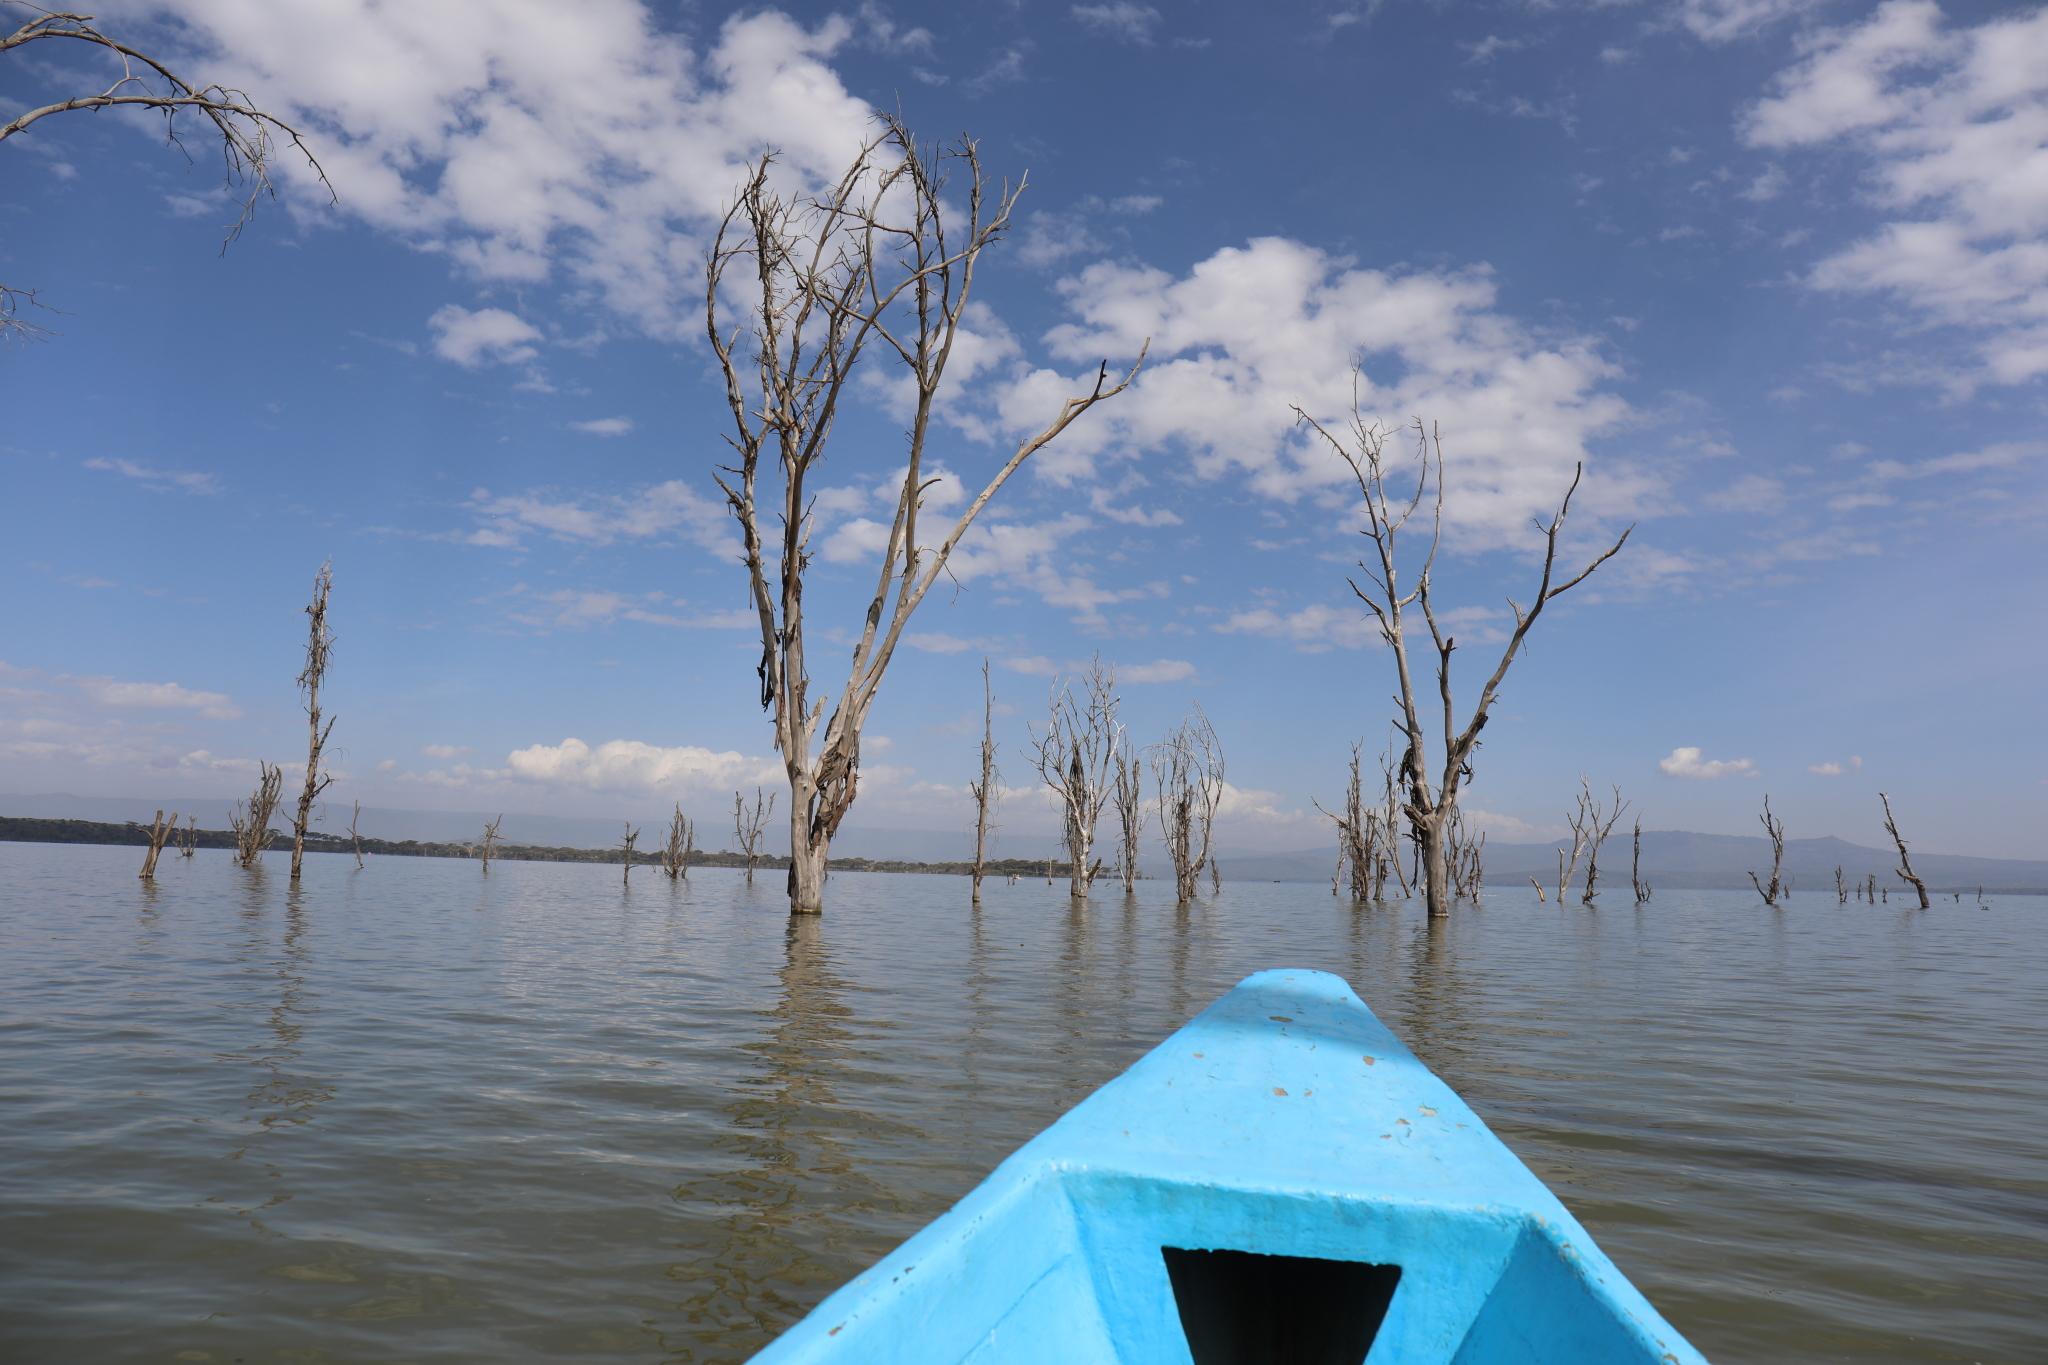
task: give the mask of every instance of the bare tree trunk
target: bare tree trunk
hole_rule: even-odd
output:
[[[985,656],[983,667],[985,701],[984,716],[984,733],[980,747],[978,780],[969,785],[977,806],[975,854],[972,875],[972,902],[979,905],[981,885],[984,878],[989,835],[997,828],[990,823],[992,809],[1000,796],[1000,775],[995,764],[996,748],[992,733],[993,697],[989,663]]]
[[[1899,854],[1900,866],[1897,870],[1899,876],[1916,890],[1920,909],[1930,908],[1929,896],[1923,880],[1915,875],[1910,866],[1906,842],[1899,833],[1889,805],[1888,795],[1879,792],[1885,813],[1885,828],[1892,838]]]
[[[1652,888],[1642,881],[1640,867],[1641,829],[1639,818],[1634,827],[1632,849],[1631,881],[1636,905],[1642,905],[1651,898]]]
[[[305,837],[315,801],[333,780],[332,775],[321,771],[322,752],[335,720],[329,718],[323,728],[319,693],[329,661],[334,636],[327,626],[327,605],[331,582],[331,561],[327,561],[316,575],[313,601],[304,609],[309,617],[309,634],[306,649],[306,664],[296,682],[304,694],[309,726],[309,748],[305,781],[295,814],[290,878],[295,881],[300,879]]]
[[[1296,406],[1297,418],[1324,440],[1355,474],[1367,520],[1363,533],[1373,545],[1371,561],[1360,561],[1367,585],[1351,580],[1353,591],[1373,615],[1394,659],[1399,683],[1399,720],[1406,747],[1398,772],[1411,841],[1416,845],[1429,915],[1448,915],[1451,893],[1444,838],[1446,822],[1472,772],[1471,761],[1502,681],[1546,604],[1582,582],[1625,545],[1629,531],[1561,585],[1553,583],[1558,546],[1582,472],[1578,470],[1550,521],[1537,523],[1545,538],[1545,555],[1536,594],[1527,609],[1509,598],[1516,625],[1461,729],[1451,687],[1451,659],[1456,646],[1434,612],[1431,573],[1443,526],[1443,459],[1439,434],[1417,422],[1418,470],[1413,493],[1390,490],[1386,448],[1395,431],[1369,420],[1356,394],[1347,439],[1341,439]],[[1419,605],[1436,655],[1436,701],[1425,704],[1409,655],[1407,608]],[[1396,547],[1401,530],[1428,503],[1432,530],[1411,587],[1403,573]],[[1429,755],[1430,729],[1422,715],[1427,707],[1439,712],[1431,724],[1440,725],[1441,763],[1433,772]]]
[[[1538,890],[1539,898],[1539,903],[1547,903],[1547,898],[1542,884],[1532,875],[1529,879],[1534,887]]]
[[[1119,833],[1118,867],[1126,895],[1134,893],[1138,872],[1137,863],[1144,823],[1143,770],[1139,756],[1126,744],[1112,759],[1113,773],[1113,803],[1117,814]]]
[[[166,843],[177,830],[179,815],[174,811],[166,823],[163,810],[158,809],[150,833],[150,840],[145,860],[139,875],[141,879],[152,880],[159,856]]]
[[[363,859],[360,836],[357,828],[360,814],[360,803],[358,799],[354,805],[349,831],[358,870],[363,867]]]
[[[662,866],[665,873],[672,881],[687,878],[689,859],[694,840],[693,823],[683,816],[678,803],[674,809],[672,820],[662,855]]]
[[[1597,894],[1597,862],[1599,851],[1628,804],[1621,799],[1618,786],[1613,788],[1614,806],[1603,817],[1600,806],[1592,803],[1593,825],[1588,851],[1587,870],[1582,904],[1592,905]]]
[[[1378,812],[1369,810],[1364,806],[1361,767],[1363,742],[1355,742],[1352,749],[1346,793],[1341,812],[1333,814],[1314,803],[1336,825],[1339,836],[1339,881],[1348,877],[1351,898],[1356,901],[1375,899],[1372,890],[1379,831]]]
[[[1085,899],[1097,869],[1093,854],[1096,827],[1113,788],[1110,768],[1116,763],[1123,744],[1123,728],[1118,722],[1113,668],[1105,668],[1097,657],[1084,679],[1086,699],[1077,699],[1066,681],[1055,682],[1049,701],[1049,713],[1044,732],[1035,742],[1035,762],[1043,780],[1062,801],[1063,843],[1070,857],[1070,896]]]
[[[980,253],[1005,233],[1021,186],[990,195],[974,142],[963,140],[944,150],[919,144],[899,121],[885,118],[885,132],[862,149],[837,184],[817,196],[785,198],[772,186],[773,155],[761,157],[717,233],[707,266],[706,328],[724,376],[736,459],[719,480],[742,531],[745,564],[762,637],[761,694],[790,783],[792,913],[821,913],[828,847],[857,794],[861,733],[906,625],[985,506],[1024,462],[1091,407],[1124,391],[1138,370],[1113,385],[1103,364],[1090,391],[1067,400],[1045,428],[1021,443],[936,544],[928,544],[918,522],[933,478],[925,462],[927,437],[949,357],[966,311]],[[811,699],[802,592],[815,522],[808,478],[823,458],[841,394],[870,342],[902,362],[914,394],[907,455],[885,548],[845,682],[828,718],[825,698]],[[948,161],[964,169],[965,193],[943,193]],[[965,197],[965,234],[953,232],[947,213]],[[733,327],[723,312],[744,295],[742,323]]]
[[[487,874],[496,847],[499,827],[503,817],[502,812],[497,818],[485,824],[485,836],[481,849],[482,871]]]
[[[1848,901],[1848,893],[1844,880],[1844,869],[1839,864],[1834,875],[1835,884],[1838,896],[1838,905],[1846,905]]]
[[[189,815],[183,843],[180,849],[181,857],[189,859],[194,856],[196,848],[196,815]]]
[[[244,809],[243,803],[237,802],[230,813],[230,821],[237,841],[236,864],[253,868],[271,839],[270,825],[282,796],[282,768],[259,761],[259,783]]]
[[[630,874],[634,867],[635,853],[635,846],[640,831],[627,822],[624,823],[624,832],[620,846],[623,852],[623,863],[622,884],[630,887]]]
[[[1186,903],[1196,896],[1204,867],[1212,868],[1212,889],[1220,887],[1220,880],[1214,878],[1211,848],[1212,825],[1224,790],[1225,766],[1219,740],[1200,706],[1160,744],[1151,749],[1162,831],[1175,869],[1177,902]]]
[[[1773,853],[1773,862],[1768,884],[1761,882],[1753,870],[1748,874],[1767,905],[1775,906],[1782,895],[1781,874],[1784,843],[1784,829],[1782,821],[1775,819],[1771,813],[1767,794],[1764,799],[1764,810],[1760,818],[1771,844]]]
[[[756,800],[750,812],[746,806],[741,793],[735,792],[734,818],[735,824],[735,837],[746,857],[746,882],[751,886],[758,863],[759,850],[767,822],[772,816],[776,794],[767,794],[764,801],[762,789],[757,786]]]

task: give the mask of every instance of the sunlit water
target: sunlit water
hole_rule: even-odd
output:
[[[4,1163],[0,1171],[0,1357],[12,1365],[64,1362],[702,1362],[742,1360],[849,1276],[944,1209],[1005,1155],[1249,972],[1282,964],[1338,972],[1553,1186],[1649,1297],[1719,1365],[1840,1360],[2038,1365],[2048,1354],[2048,900],[2011,897],[1918,910],[1805,895],[1778,912],[1736,893],[1663,892],[1640,910],[1622,892],[1591,912],[1508,890],[1433,927],[1411,906],[1354,908],[1309,885],[1240,885],[1179,912],[1157,882],[1071,909],[1063,885],[990,883],[976,915],[962,878],[837,875],[823,921],[791,923],[773,873],[749,889],[734,874],[698,869],[687,883],[600,866],[389,859],[311,858],[303,890],[289,889],[282,857],[246,873],[217,851],[166,862],[153,889],[137,882],[138,849],[0,844]]]

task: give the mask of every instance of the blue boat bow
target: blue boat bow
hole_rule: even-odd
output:
[[[1359,1365],[1706,1365],[1621,1274],[1538,1178],[1332,974],[1281,969],[1253,975],[1014,1154],[949,1212],[841,1289],[754,1359],[766,1365]]]

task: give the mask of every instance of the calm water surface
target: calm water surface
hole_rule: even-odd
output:
[[[1919,911],[1804,895],[1775,913],[1738,893],[1661,892],[1649,907],[1558,908],[1510,890],[1435,927],[1408,905],[1355,909],[1308,885],[1242,885],[1178,912],[1157,884],[1071,908],[1061,885],[992,883],[974,914],[962,878],[841,874],[823,922],[791,924],[772,875],[756,885],[700,868],[686,884],[597,866],[421,860],[312,857],[303,889],[289,889],[283,858],[250,873],[205,850],[142,886],[136,849],[0,844],[0,1133],[0,1360],[43,1363],[739,1362],[863,1266],[934,1217],[1013,1149],[1252,970],[1285,965],[1337,972],[1551,1184],[1651,1299],[1718,1364],[1844,1361],[2041,1365],[2048,1348],[2048,900],[2010,897]]]

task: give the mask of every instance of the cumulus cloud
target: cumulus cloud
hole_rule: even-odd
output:
[[[1057,483],[1098,476],[1101,461],[1160,446],[1185,452],[1200,478],[1242,469],[1259,492],[1284,500],[1340,493],[1350,474],[1327,450],[1295,428],[1294,404],[1325,422],[1341,423],[1353,396],[1352,360],[1365,361],[1359,392],[1367,412],[1395,426],[1425,411],[1443,424],[1454,536],[1523,537],[1530,515],[1553,507],[1591,438],[1630,417],[1628,405],[1600,387],[1618,373],[1586,337],[1540,337],[1494,309],[1495,288],[1488,271],[1387,271],[1363,269],[1293,240],[1265,238],[1217,252],[1180,277],[1142,265],[1099,262],[1060,282],[1077,320],[1053,329],[1046,340],[1056,356],[1091,368],[1100,357],[1127,364],[1150,337],[1151,359],[1130,392],[1090,414],[1034,460],[1037,476]],[[1003,429],[1032,429],[1087,380],[1041,369],[1018,374],[991,396]],[[1644,478],[1610,471],[1589,482],[1581,504],[1593,514],[1632,511],[1652,489]]]
[[[656,29],[653,11],[636,0],[583,0],[565,24],[561,7],[542,0],[438,0],[434,5],[392,6],[361,0],[262,5],[246,0],[180,0],[162,11],[185,26],[205,70],[314,132],[345,212],[446,258],[479,281],[531,283],[561,277],[653,335],[688,336],[700,303],[703,226],[722,209],[748,158],[764,146],[780,147],[792,182],[812,183],[841,169],[872,126],[870,106],[847,92],[825,60],[856,33],[852,21],[836,16],[809,30],[772,8],[732,16],[706,51],[681,33]],[[518,350],[525,339],[507,331],[473,349],[453,340],[461,364],[501,358],[490,345]],[[285,171],[310,191],[302,168]]]
[[[1697,37],[1710,43],[1725,43],[1748,35],[1775,22],[1807,12],[1815,6],[1815,0],[1681,0],[1676,9],[1676,17],[1680,25]]]
[[[1929,0],[1888,0],[1860,23],[1821,31],[1804,41],[1801,61],[1775,78],[1775,92],[1746,111],[1741,130],[1751,146],[1773,149],[1848,145],[1867,159],[1875,201],[1898,216],[1871,236],[1821,260],[1806,279],[1814,290],[1890,296],[1930,323],[1955,326],[1968,338],[1977,360],[1964,372],[1942,376],[1956,392],[1983,382],[2014,384],[2048,373],[2048,179],[2039,171],[2048,141],[2048,9],[1996,16],[1973,28],[1947,29],[1941,8]]]
[[[696,746],[663,747],[632,740],[612,740],[594,747],[572,736],[557,745],[536,744],[509,754],[505,774],[524,781],[596,791],[644,793],[676,793],[701,790],[725,791],[739,785],[771,782],[781,776],[780,764],[767,759],[749,758],[735,751],[716,752]]]
[[[436,311],[428,320],[429,328],[435,333],[434,348],[439,355],[466,368],[478,368],[487,364],[515,364],[534,358],[539,352],[528,343],[542,338],[540,331],[512,313],[490,307],[473,312],[451,303]]]
[[[619,540],[644,540],[676,531],[693,544],[722,556],[736,557],[741,551],[724,503],[700,497],[684,481],[674,480],[625,495],[591,494],[559,495],[544,489],[522,495],[498,496],[485,489],[477,488],[466,505],[481,524],[474,531],[442,533],[441,538],[470,544],[498,547],[517,547],[523,535],[540,532],[565,542],[607,545]]]
[[[1234,613],[1212,628],[1222,633],[1244,633],[1294,641],[1301,652],[1323,652],[1334,646],[1354,649],[1380,640],[1378,626],[1362,608],[1313,604],[1286,614],[1269,606]]]
[[[465,746],[441,745],[424,745],[417,750],[421,755],[442,760],[449,760],[465,757],[474,752],[472,748]]]
[[[570,424],[573,429],[600,436],[614,436],[627,434],[634,430],[636,425],[630,417],[618,416],[608,418]]]
[[[1818,775],[1829,776],[1839,776],[1859,772],[1864,764],[1860,756],[1852,755],[1847,764],[1831,761],[1816,765],[1809,765],[1807,771]]]
[[[1659,760],[1658,768],[1669,777],[1709,780],[1732,776],[1754,776],[1752,760],[1746,758],[1737,760],[1704,760],[1701,747],[1678,747],[1666,758]]]
[[[244,714],[226,694],[191,690],[174,683],[119,682],[105,675],[95,676],[58,675],[51,681],[71,688],[100,706],[121,709],[172,709],[195,710],[208,719],[235,719]]]
[[[216,475],[211,473],[152,469],[121,458],[97,457],[83,462],[84,468],[114,472],[138,481],[154,491],[212,495],[222,491]]]

